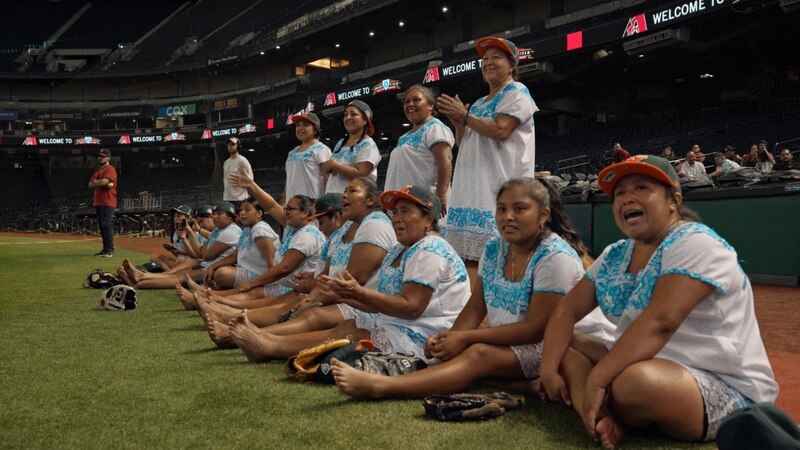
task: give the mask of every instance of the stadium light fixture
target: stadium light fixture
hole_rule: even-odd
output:
[[[280,45],[276,45],[276,47],[275,48],[279,50],[281,49],[281,46]]]
[[[403,22],[402,20],[398,22],[398,26],[400,27],[404,27],[405,24],[404,21]]]
[[[264,51],[260,51],[260,55],[264,55],[266,53]]]
[[[442,8],[442,12],[445,13],[449,12],[448,11],[448,7],[447,6],[443,6]]]
[[[369,34],[370,37],[374,37],[375,35],[374,31],[370,31]]]
[[[335,46],[335,48],[340,48],[340,44],[338,43],[336,43]]]
[[[409,127],[412,125],[409,123],[403,123],[402,126],[405,127]]]

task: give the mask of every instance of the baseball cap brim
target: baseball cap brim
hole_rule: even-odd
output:
[[[598,174],[598,185],[605,194],[613,197],[614,190],[617,183],[626,176],[638,174],[652,178],[668,186],[675,187],[679,192],[681,189],[680,182],[677,176],[671,177],[661,168],[657,165],[647,161],[656,157],[638,155],[627,159],[621,162],[613,164],[601,170]],[[668,166],[668,161],[664,160]]]
[[[481,58],[490,47],[497,47],[510,56],[516,61],[518,60],[518,52],[516,48],[512,49],[506,40],[500,38],[489,36],[491,37],[485,37],[478,40],[475,45],[476,51]]]
[[[390,190],[382,193],[379,199],[382,205],[388,210],[393,211],[397,201],[403,199],[408,200],[418,205],[428,209],[438,216],[441,210],[441,205],[430,201],[426,202],[409,193],[404,190]]]
[[[305,122],[311,124],[315,129],[319,130],[320,126],[307,116],[303,115],[294,115],[290,117],[290,123],[294,125],[298,123],[299,122]]]

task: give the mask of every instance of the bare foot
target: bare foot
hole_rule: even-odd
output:
[[[117,276],[122,279],[125,284],[127,285],[135,288],[136,283],[132,280],[130,278],[123,268],[121,266],[117,271]]]
[[[189,290],[193,292],[205,292],[206,288],[203,286],[197,283],[187,274],[186,273],[185,279]]]
[[[247,319],[245,310],[231,322],[229,331],[233,342],[236,345],[243,351],[250,362],[263,362],[271,359],[272,354],[271,349],[274,342],[267,333],[264,333]]]
[[[197,308],[197,305],[191,292],[183,287],[179,282],[175,283],[176,292],[180,301],[186,310],[193,310]]]
[[[601,444],[605,448],[613,449],[624,435],[624,431],[621,425],[611,416],[607,415],[598,420],[595,429]]]
[[[382,375],[372,374],[356,369],[333,357],[331,360],[331,366],[336,384],[341,392],[357,399],[374,399],[384,397],[379,388],[384,382],[386,377]]]
[[[139,282],[140,278],[140,271],[133,266],[127,258],[123,260],[122,266],[125,272],[128,276],[130,280],[134,282],[134,284]]]
[[[227,323],[233,320],[242,313],[242,310],[214,302],[210,298],[202,297],[196,293],[193,294],[198,306],[203,314],[208,313],[218,321],[225,323]]]
[[[208,334],[211,340],[220,348],[235,348],[236,346],[230,337],[229,326],[221,322],[214,320],[210,315],[206,314],[203,318],[206,325]]]

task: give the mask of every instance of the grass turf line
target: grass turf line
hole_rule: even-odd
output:
[[[527,397],[525,407],[493,420],[477,423],[442,423],[425,419],[420,400],[359,402],[340,394],[333,386],[305,385],[285,380],[281,363],[249,364],[239,350],[217,350],[209,340],[197,313],[183,311],[172,290],[138,291],[138,309],[130,312],[97,311],[96,301],[102,291],[82,288],[84,277],[96,267],[113,272],[125,256],[142,263],[147,255],[119,249],[114,258],[94,258],[95,243],[74,242],[49,245],[9,245],[0,247],[0,341],[4,343],[0,363],[0,405],[0,448],[185,448],[189,447],[340,448],[598,448],[585,434],[576,415],[568,409]],[[714,448],[709,445],[680,443],[651,435],[635,435],[622,441],[626,448]],[[2,238],[2,242],[24,242],[35,238]]]

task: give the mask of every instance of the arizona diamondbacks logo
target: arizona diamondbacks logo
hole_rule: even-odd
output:
[[[635,34],[642,33],[647,31],[647,23],[645,14],[638,14],[638,15],[631,17],[628,21],[624,32],[622,37],[626,37],[631,36]]]

